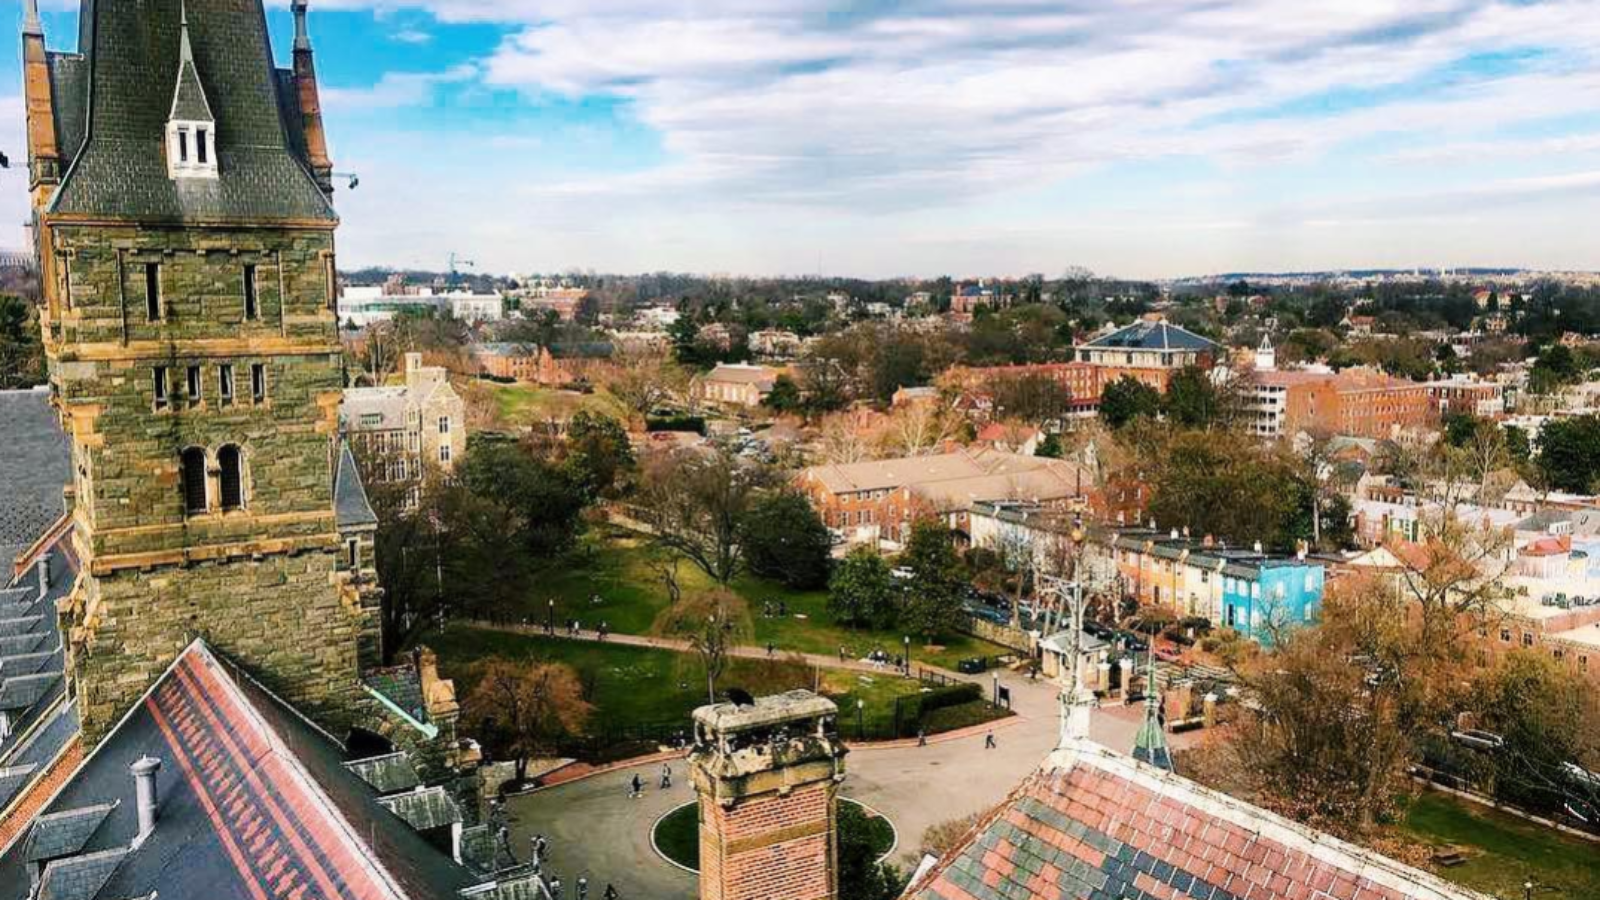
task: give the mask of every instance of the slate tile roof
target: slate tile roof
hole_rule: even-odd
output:
[[[66,511],[62,490],[72,478],[70,446],[49,403],[49,393],[42,389],[0,391],[0,435],[4,435],[5,450],[0,455],[0,565],[8,569],[17,555],[30,546]],[[10,579],[7,572],[0,575],[0,584]]]
[[[1090,743],[1080,740],[1057,752],[994,813],[906,891],[905,900],[1212,900],[1485,900],[1480,895],[1453,886],[1429,875]]]
[[[347,441],[340,441],[339,458],[335,474],[334,497],[337,528],[343,529],[377,525],[377,517],[371,505],[360,475],[359,468]]]
[[[459,897],[464,890],[492,900],[528,895],[530,872],[500,872],[486,888],[483,877],[462,866],[378,802],[376,792],[348,769],[342,746],[196,640],[35,817],[25,837],[0,850],[0,900],[24,900],[36,879],[44,886],[38,896],[77,900],[145,896],[188,898],[322,898],[326,900],[416,900]],[[157,775],[159,801],[157,826],[142,844],[129,850],[138,827],[131,762],[148,755],[164,761]],[[436,789],[420,794],[419,803],[431,812],[454,806],[435,797]]]
[[[49,59],[66,148],[82,143],[48,209],[54,213],[182,221],[302,220],[334,222],[335,214],[310,173],[282,113],[284,80],[274,66],[263,9],[259,0],[144,0],[140,3],[108,2],[85,2],[80,7],[79,55],[51,54]],[[163,147],[165,125],[173,106],[180,67],[180,1],[186,7],[195,74],[216,123],[217,179],[169,179]]]
[[[1183,328],[1166,322],[1140,321],[1088,342],[1087,347],[1099,349],[1184,350],[1213,351],[1220,349],[1216,343]]]

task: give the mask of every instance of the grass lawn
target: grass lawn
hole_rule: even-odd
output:
[[[509,425],[515,426],[531,424],[552,418],[564,420],[580,410],[589,410],[602,413],[626,422],[627,415],[618,402],[608,393],[598,390],[590,394],[561,390],[528,384],[505,384],[484,380],[475,383],[483,388],[494,402],[502,420]]]
[[[594,533],[537,584],[522,609],[510,612],[511,618],[542,624],[549,615],[549,601],[554,599],[554,619],[559,625],[574,617],[589,629],[604,621],[614,633],[648,634],[657,615],[670,603],[665,587],[648,564],[642,539],[630,533],[606,527]],[[737,578],[730,587],[747,601],[753,618],[757,645],[774,644],[780,652],[792,651],[836,655],[842,645],[853,659],[879,648],[893,655],[903,652],[903,633],[895,631],[852,630],[832,624],[826,611],[827,591],[798,591],[746,574]],[[965,635],[950,635],[938,646],[928,649],[914,636],[910,646],[913,660],[951,668],[963,657],[1004,655],[1009,650]],[[710,590],[714,583],[703,573],[686,562],[679,566],[679,582],[685,595]],[[776,607],[780,601],[787,605],[787,617],[762,617],[763,602]]]
[[[458,695],[468,703],[483,659],[491,656],[561,662],[577,669],[596,708],[589,731],[600,733],[636,724],[687,723],[690,712],[707,701],[704,676],[696,655],[658,649],[510,634],[462,626],[453,626],[424,638],[438,652],[443,676],[456,680]],[[842,710],[840,728],[848,738],[855,735],[857,699],[867,702],[861,714],[874,735],[883,734],[892,727],[896,699],[921,691],[920,683],[887,673],[870,675],[835,671],[817,671],[810,666],[778,657],[772,660],[734,659],[718,688],[741,686],[757,696],[798,688],[817,689],[836,700]]]
[[[1429,846],[1455,845],[1468,857],[1466,862],[1456,867],[1437,869],[1442,878],[1479,891],[1505,898],[1522,898],[1524,881],[1536,884],[1534,898],[1600,898],[1600,846],[1442,793],[1428,791],[1412,802],[1401,828],[1403,834]]]

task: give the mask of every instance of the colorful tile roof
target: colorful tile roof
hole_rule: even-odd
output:
[[[1127,900],[1484,900],[1481,895],[1449,885],[1440,879],[1080,739],[1059,750],[991,815],[906,891],[905,900]]]

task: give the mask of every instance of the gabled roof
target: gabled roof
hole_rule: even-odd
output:
[[[169,119],[179,120],[213,122],[214,119],[195,65],[189,34],[185,0],[180,0],[180,39],[178,76]]]
[[[0,455],[0,564],[8,574],[14,558],[43,535],[66,511],[62,491],[72,478],[70,446],[49,403],[49,393],[43,389],[0,391],[0,435],[4,435],[5,450]],[[0,585],[10,577],[0,574]]]
[[[993,813],[905,892],[906,900],[1119,900],[1131,897],[1190,898],[1206,900],[1487,900],[1481,895],[1449,885],[1438,878],[1091,743],[1079,739],[1058,750]]]
[[[1221,347],[1208,339],[1175,325],[1162,321],[1139,321],[1091,341],[1084,346],[1095,349],[1128,349],[1174,351],[1217,351]]]
[[[67,855],[53,857],[43,874],[56,870],[61,884],[101,882],[85,892],[48,894],[85,900],[95,897],[306,897],[411,900],[454,897],[483,881],[385,808],[370,785],[346,768],[345,748],[197,640],[190,645],[33,820],[27,840],[15,842],[0,855],[0,900],[23,900],[39,870],[40,854],[29,850],[49,843]],[[160,759],[158,819],[154,830],[137,848],[129,849],[138,827],[131,762],[148,756]],[[501,885],[527,880],[525,871],[500,880]],[[63,832],[61,822],[79,824]],[[481,896],[510,896],[493,890]]]

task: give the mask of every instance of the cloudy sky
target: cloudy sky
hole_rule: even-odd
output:
[[[339,194],[341,263],[441,268],[452,249],[490,271],[606,270],[867,275],[1057,273],[1072,265],[1131,276],[1346,267],[1497,265],[1600,269],[1600,0],[994,0],[312,0],[311,26],[337,168],[360,174],[360,189]],[[4,148],[16,161],[22,146],[16,65],[0,78]],[[44,0],[50,46],[69,49],[75,40],[75,4]],[[3,223],[22,219],[24,186],[16,168],[4,177]],[[288,51],[288,0],[272,0],[268,14],[282,59]],[[21,229],[5,225],[0,243],[20,244]]]

